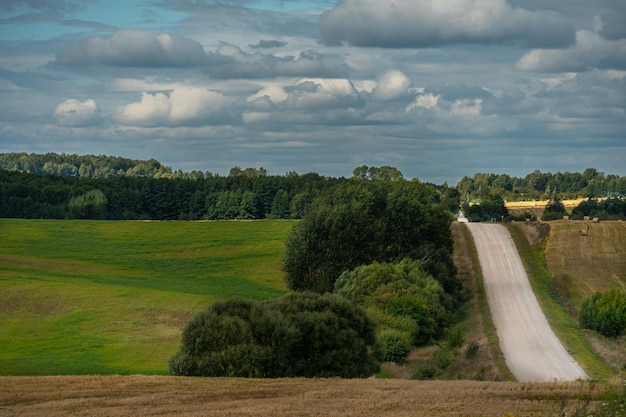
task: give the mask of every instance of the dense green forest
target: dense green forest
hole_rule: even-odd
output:
[[[185,172],[175,171],[155,160],[140,161],[120,157],[91,155],[6,153],[0,155],[0,217],[43,218],[61,219],[72,218],[107,219],[192,220],[262,219],[266,218],[299,219],[308,211],[314,199],[329,189],[346,182],[349,178],[334,178],[313,173],[301,174],[290,172],[283,175],[269,175],[265,169],[233,167],[227,176],[198,171]],[[428,184],[435,192],[432,197],[432,203],[441,203],[453,213],[462,205],[474,220],[506,217],[506,212],[502,212],[502,202],[507,201],[587,198],[591,200],[573,214],[582,216],[596,213],[613,212],[616,205],[621,206],[626,195],[626,177],[607,175],[589,167],[582,173],[543,173],[537,170],[522,178],[501,174],[476,174],[472,177],[465,177],[455,186]],[[354,169],[352,179],[395,182],[410,182],[394,167],[369,167],[364,165]],[[600,197],[610,197],[610,203],[595,202]],[[612,216],[618,218],[623,210],[618,210]]]
[[[1,154],[0,159],[0,217],[72,219],[209,220],[260,219],[268,218],[299,219],[307,212],[314,199],[325,191],[349,179],[328,177],[314,173],[300,174],[291,172],[281,176],[268,174],[265,169],[232,167],[227,177],[196,171],[189,173],[175,172],[156,161],[136,161],[116,157],[45,154]],[[436,202],[443,202],[453,210],[458,206],[458,199],[452,187],[437,187]],[[391,167],[365,168],[369,175],[362,179],[384,179],[391,173],[403,180],[402,173]]]

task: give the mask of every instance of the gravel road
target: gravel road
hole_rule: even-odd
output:
[[[513,374],[520,382],[544,382],[560,380],[588,379],[586,374],[564,348],[550,327],[535,297],[519,255],[507,229],[500,224],[467,223],[475,243],[479,258],[489,305],[506,363]]]

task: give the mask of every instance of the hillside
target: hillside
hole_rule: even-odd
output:
[[[551,230],[545,246],[546,259],[548,267],[554,276],[572,281],[571,299],[578,308],[584,299],[590,296],[596,291],[603,292],[613,289],[621,289],[626,291],[626,229],[626,222],[610,221],[597,223],[578,221],[558,221],[550,222]],[[580,229],[588,230],[588,236],[581,236],[579,232]]]

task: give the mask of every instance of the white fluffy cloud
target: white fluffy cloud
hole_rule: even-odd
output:
[[[176,126],[201,124],[212,117],[214,113],[219,112],[229,104],[230,100],[221,94],[216,92],[197,88],[178,88],[168,94],[162,93],[151,94],[144,92],[140,102],[129,104],[123,107],[116,117],[116,121],[124,125],[147,126],[147,127],[172,125]]]
[[[59,125],[67,127],[82,127],[95,125],[102,122],[101,113],[97,104],[93,99],[89,99],[83,102],[73,99],[68,99],[57,106],[54,112],[54,115]]]
[[[564,49],[534,49],[525,54],[516,64],[516,68],[526,71],[563,72],[580,72],[594,68],[620,70],[626,70],[626,39],[618,40],[606,40],[596,33],[581,29],[577,34],[575,46]]]
[[[376,87],[372,90],[372,99],[379,101],[389,101],[406,95],[411,85],[411,82],[407,76],[400,71],[392,70],[379,77]]]
[[[392,0],[388,1],[372,0],[342,0],[337,6],[323,15],[321,25],[322,36],[325,42],[332,45],[344,42],[357,46],[394,47],[427,47],[453,43],[494,43],[515,41],[525,45],[551,47],[568,45],[574,42],[574,27],[565,19],[555,13],[546,11],[531,11],[521,8],[514,8],[505,0]]]
[[[310,78],[312,79],[303,79],[294,86],[289,88],[288,98],[284,101],[289,107],[299,109],[314,109],[345,108],[355,106],[359,104],[360,95],[354,87],[350,80],[345,79]]]
[[[206,53],[200,44],[190,39],[185,38],[179,35],[139,30],[119,30],[111,38],[93,37],[68,47],[57,54],[56,63],[62,65],[86,65],[95,64],[128,67],[183,67],[200,65],[205,62]]]

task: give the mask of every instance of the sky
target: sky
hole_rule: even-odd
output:
[[[197,170],[226,175],[233,166],[263,168],[273,175],[317,173],[335,177],[350,177],[356,166],[396,166],[406,177],[439,184],[456,185],[461,178],[479,173],[502,173],[522,177],[538,169],[544,172],[581,172],[591,167],[607,174],[626,176],[626,1],[618,0],[140,0],[0,0],[0,153],[11,152],[111,155],[139,159],[155,159],[177,170]]]

